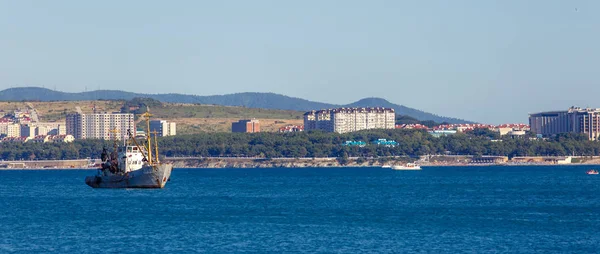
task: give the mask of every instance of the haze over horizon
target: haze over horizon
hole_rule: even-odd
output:
[[[561,1],[557,0],[505,1],[305,1],[299,2],[265,1],[123,1],[88,2],[84,1],[0,1],[0,90],[12,87],[37,86],[69,92],[77,92],[106,89],[145,93],[171,93],[211,95],[245,92],[270,92],[326,103],[345,104],[367,97],[380,97],[392,102],[439,115],[486,123],[527,122],[527,113],[565,109],[570,106],[600,107],[597,98],[599,78],[595,66],[600,54],[598,48],[600,37],[595,30],[600,24],[600,1]]]

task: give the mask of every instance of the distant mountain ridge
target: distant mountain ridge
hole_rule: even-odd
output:
[[[440,116],[404,106],[395,104],[381,98],[365,98],[349,104],[343,105],[338,105],[311,101],[303,99],[272,93],[261,93],[251,92],[222,95],[203,96],[180,94],[147,94],[128,92],[116,90],[102,90],[74,93],[61,92],[39,87],[20,87],[16,88],[11,88],[0,91],[0,101],[70,101],[93,100],[129,100],[136,97],[141,97],[152,98],[163,102],[176,103],[187,103],[210,104],[229,106],[242,106],[252,108],[257,108],[291,110],[306,111],[315,109],[320,109],[344,107],[372,107],[376,106],[394,108],[397,115],[407,115],[415,118],[419,120],[431,120],[437,122],[460,123],[471,123],[470,121],[449,117]]]

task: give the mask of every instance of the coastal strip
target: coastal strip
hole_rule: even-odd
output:
[[[499,156],[478,157],[468,156],[458,156],[434,156],[425,158],[395,157],[363,158],[359,157],[341,158],[330,157],[322,158],[259,158],[237,157],[172,157],[162,159],[173,164],[175,168],[292,168],[315,167],[380,167],[386,165],[399,165],[415,161],[422,166],[466,166],[515,165],[584,165],[600,164],[600,157],[527,157],[516,157],[509,160],[505,157]],[[94,169],[98,168],[100,161],[96,159],[80,159],[78,160],[38,160],[0,161],[0,170],[5,169],[37,170],[44,169]]]

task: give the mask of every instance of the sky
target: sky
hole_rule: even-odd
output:
[[[78,92],[102,89],[118,89],[132,92],[213,95],[243,92],[270,92],[327,103],[346,104],[367,97],[380,97],[395,103],[437,114],[485,123],[527,123],[528,113],[565,109],[570,106],[599,107],[600,0],[526,0],[483,1],[479,0],[366,1],[342,0],[265,1],[261,0],[179,1],[54,1],[0,0],[0,89],[25,86],[39,86],[67,92]]]

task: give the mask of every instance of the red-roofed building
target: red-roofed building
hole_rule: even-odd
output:
[[[11,142],[24,143],[32,139],[29,137],[6,137],[2,139],[2,142]]]
[[[425,130],[430,129],[426,126],[421,124],[399,124],[394,127],[397,129],[423,129]]]
[[[69,143],[74,141],[74,136],[70,135],[54,135],[49,137],[49,142],[58,143]]]
[[[59,143],[66,142],[64,143],[73,142],[75,138],[71,135],[38,135],[31,139],[31,142],[40,143],[52,142],[53,143]]]
[[[304,126],[302,125],[298,126],[294,125],[290,125],[286,126],[279,128],[279,132],[287,133],[288,132],[299,132],[304,131]]]
[[[0,123],[8,124],[10,123],[14,123],[14,122],[11,118],[3,117],[1,118],[0,119]]]
[[[50,136],[48,135],[38,135],[34,137],[31,140],[31,142],[38,143],[45,143],[49,141]]]

